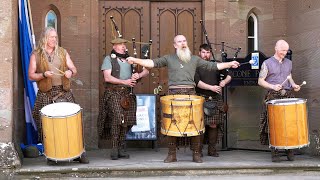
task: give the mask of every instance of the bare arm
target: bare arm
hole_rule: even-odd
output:
[[[111,75],[111,71],[113,70],[109,69],[107,70],[103,70],[104,80],[106,82],[108,82],[114,84],[123,85],[127,85],[132,87],[136,85],[136,80],[131,79],[131,78],[126,80],[122,80],[114,77],[114,76]]]
[[[210,85],[205,83],[200,80],[197,85],[197,87],[198,87],[202,89],[209,90],[217,93],[221,93],[221,87],[216,85]]]
[[[295,91],[299,91],[301,87],[299,86],[301,85],[297,85],[294,81],[292,77],[292,74],[289,75],[290,78],[288,79],[290,83],[294,90]]]
[[[143,59],[143,60],[138,58],[130,57],[128,57],[127,60],[129,64],[137,64],[143,66],[143,67],[152,68],[154,67],[154,62],[150,59]]]
[[[267,76],[268,72],[267,66],[266,66],[264,62],[261,67],[260,74],[259,72],[258,84],[266,89],[271,89],[277,91],[278,91],[283,87],[279,84],[274,85],[267,82],[265,80]]]
[[[77,74],[77,70],[68,53],[66,53],[66,60],[67,60],[66,62],[68,69],[69,70],[65,71],[65,77],[70,78],[73,76],[75,76]]]
[[[230,75],[227,75],[227,77],[219,83],[220,88],[221,87],[225,87],[225,85],[229,83],[231,80],[232,79]]]
[[[230,68],[238,68],[239,66],[239,62],[235,61],[230,61],[232,62],[217,63],[217,67],[219,71],[220,70]]]
[[[36,59],[35,54],[32,54],[30,58],[28,73],[28,76],[30,80],[35,81],[39,81],[45,78],[46,74],[45,73],[47,72],[41,73],[36,73]]]

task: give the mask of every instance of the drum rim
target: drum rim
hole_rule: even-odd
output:
[[[281,99],[275,99],[267,101],[266,104],[271,105],[276,105],[274,106],[281,105],[287,105],[298,104],[302,104],[307,102],[307,99],[301,98],[285,98]],[[289,100],[292,102],[284,102],[282,101],[287,101]],[[292,101],[297,100],[294,102]]]
[[[79,113],[82,109],[80,105],[75,103],[69,102],[60,102],[56,103],[52,103],[47,105],[42,108],[41,107],[40,114],[47,117],[56,117],[58,118],[61,117],[59,118],[64,117],[70,117],[75,115]],[[69,114],[63,115],[59,115],[55,116],[50,114],[45,114],[45,112],[43,112],[44,108],[48,107],[49,106],[57,106],[61,103],[62,104],[72,104],[73,106],[77,106],[77,110],[78,109],[76,112]]]
[[[62,119],[74,116],[78,114],[80,114],[78,113],[82,111],[82,109],[80,109],[80,110],[73,114],[62,116],[61,115],[57,116],[53,116],[44,114],[41,112],[40,111],[41,116],[44,116],[49,118],[53,118]]]
[[[269,144],[269,148],[272,148],[270,147],[277,149],[294,149],[306,147],[310,145],[310,141],[306,144],[305,144],[294,146],[277,146]]]

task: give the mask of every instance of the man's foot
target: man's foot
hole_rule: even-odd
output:
[[[294,153],[292,149],[288,149],[290,150],[287,150],[287,159],[290,161],[294,161],[295,160]]]
[[[119,156],[118,151],[118,149],[114,149],[114,147],[111,151],[110,158],[111,156],[111,160],[118,160]]]
[[[196,152],[196,154],[194,151],[193,156],[193,162],[200,163],[202,163],[203,162],[201,158],[201,154]]]
[[[217,153],[217,150],[213,147],[210,148],[209,146],[208,151],[208,156],[219,157],[219,153]]]
[[[280,162],[281,160],[279,155],[278,150],[272,149],[271,150],[271,156],[272,162]]]
[[[81,156],[73,160],[76,161],[77,161],[82,164],[88,164],[89,162],[89,161],[85,154],[82,154]]]
[[[130,157],[130,155],[123,149],[119,149],[118,156],[120,158],[129,159]]]
[[[58,162],[48,159],[47,160],[47,165],[52,166],[52,165],[56,165],[57,163]]]
[[[172,154],[170,155],[166,156],[168,157],[164,160],[164,164],[165,163],[177,162],[176,154]]]

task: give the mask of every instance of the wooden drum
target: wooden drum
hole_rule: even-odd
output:
[[[43,135],[44,153],[47,158],[52,160],[59,161],[63,161],[72,160],[81,156],[84,151],[83,134],[82,122],[81,109],[79,105],[73,103],[65,102],[60,102],[58,103],[50,104],[46,106],[41,109],[41,115]]]
[[[271,100],[267,102],[268,114],[269,133],[269,137],[270,147],[273,147],[277,149],[290,149],[301,148],[309,145],[308,129],[307,112],[306,103],[306,99],[296,98],[289,98],[285,99],[281,99]]]
[[[162,106],[162,112],[161,133],[165,135],[172,136],[180,137],[193,136],[197,136],[203,134],[205,131],[204,123],[203,108],[204,98],[200,96],[190,95],[170,95],[159,98]]]

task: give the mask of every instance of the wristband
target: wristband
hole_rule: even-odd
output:
[[[71,69],[68,69],[72,72],[72,76],[74,73]]]
[[[42,73],[43,78],[46,78],[45,72]]]

